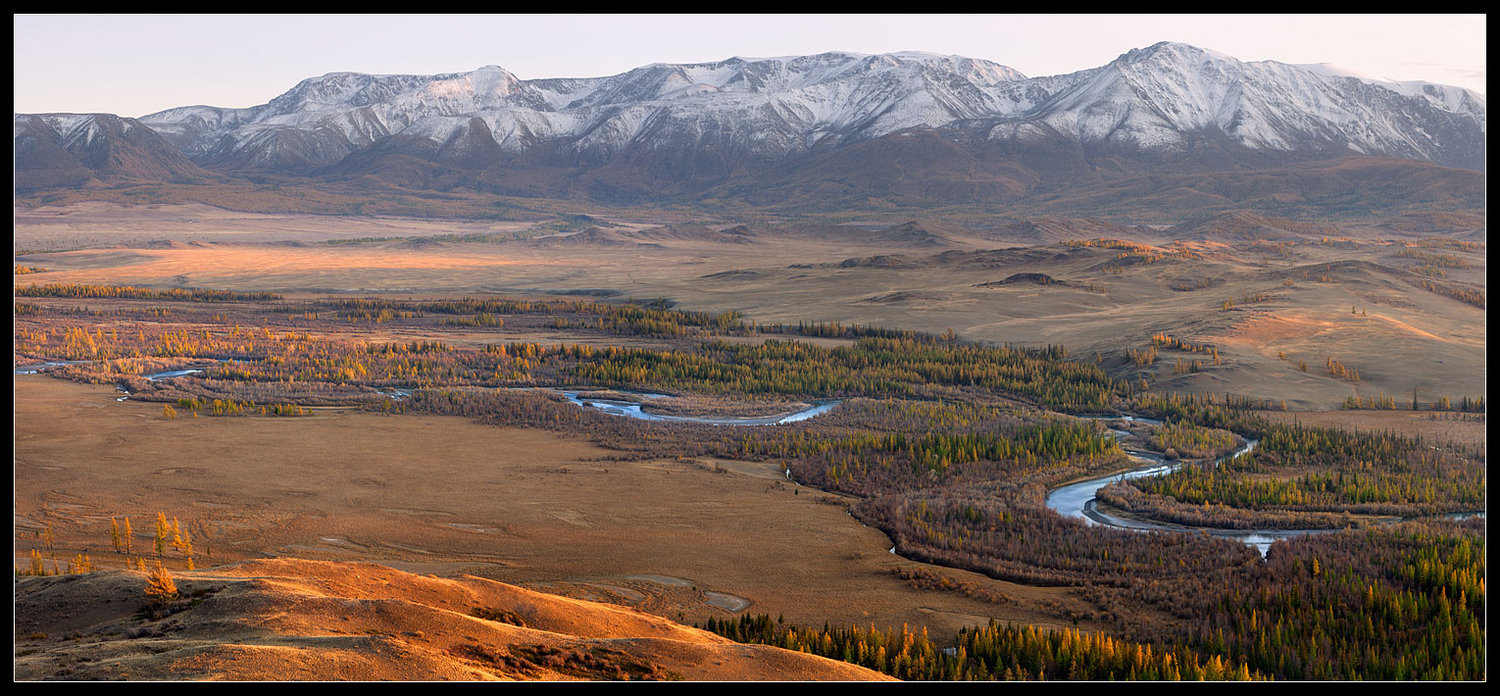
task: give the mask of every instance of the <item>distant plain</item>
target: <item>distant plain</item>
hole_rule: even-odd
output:
[[[1228,393],[1280,401],[1296,409],[1338,409],[1348,397],[1431,400],[1479,396],[1485,367],[1485,249],[1472,230],[1426,236],[1460,245],[1434,249],[1393,242],[1393,229],[1351,225],[1282,230],[1276,220],[1234,215],[1213,217],[1191,240],[1168,243],[1166,229],[1066,220],[1029,225],[1027,236],[937,223],[821,226],[775,223],[747,225],[743,234],[719,234],[729,223],[697,225],[620,217],[612,226],[526,237],[527,223],[238,213],[199,205],[133,208],[99,203],[16,210],[16,263],[44,267],[48,273],[16,278],[18,284],[61,282],[264,290],[287,294],[419,297],[468,295],[589,297],[614,300],[666,298],[686,310],[738,311],[756,322],[833,321],[957,334],[960,339],[995,344],[1064,345],[1074,357],[1100,358],[1113,375],[1145,378],[1153,391]],[[1217,347],[1221,363],[1180,374],[1175,358],[1199,359],[1165,350],[1152,365],[1130,365],[1126,349],[1146,350],[1156,334]],[[1478,289],[1480,307],[1422,287],[1422,283]],[[1067,245],[1101,237],[1139,244],[1144,251]],[[1358,381],[1333,376],[1326,368],[1331,359],[1358,371]]]

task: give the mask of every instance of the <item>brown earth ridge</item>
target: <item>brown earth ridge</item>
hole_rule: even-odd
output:
[[[92,680],[583,680],[606,679],[699,680],[886,680],[890,678],[850,664],[768,646],[738,644],[714,634],[626,608],[550,595],[472,576],[449,578],[417,575],[374,564],[275,559],[175,574],[178,598],[152,610],[145,600],[146,574],[138,571],[111,571],[82,575],[20,578],[16,585],[16,678]]]

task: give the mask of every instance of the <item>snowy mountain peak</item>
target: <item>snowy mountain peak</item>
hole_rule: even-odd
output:
[[[1196,59],[1201,58],[1239,62],[1237,59],[1222,53],[1189,44],[1179,42],[1163,41],[1144,48],[1132,49],[1116,60],[1135,62],[1149,60]]]
[[[1422,83],[1401,83],[1337,76],[1332,68],[1313,69],[1270,61],[1248,62],[1184,43],[1164,42],[1126,52],[1105,66],[1066,75],[1033,78],[991,61],[916,51],[873,55],[844,52],[765,58],[735,57],[716,62],[683,64],[655,63],[607,77],[521,80],[499,65],[443,75],[371,75],[341,71],[305,80],[263,106],[247,109],[177,108],[140,119],[198,160],[256,166],[292,162],[310,168],[334,165],[350,154],[397,135],[441,149],[458,139],[515,155],[545,144],[552,153],[570,152],[588,162],[605,161],[623,152],[667,148],[736,153],[733,157],[775,161],[812,148],[828,149],[912,129],[981,128],[984,138],[1001,141],[1064,137],[1088,147],[1103,145],[1159,152],[1181,152],[1203,139],[1261,151],[1380,154],[1482,168],[1485,98],[1468,90]]]

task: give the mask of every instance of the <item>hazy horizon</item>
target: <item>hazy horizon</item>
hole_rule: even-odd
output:
[[[917,51],[988,60],[1034,76],[1062,74],[1103,65],[1131,49],[1171,40],[1221,52],[1243,61],[1272,60],[1289,64],[1329,63],[1372,78],[1431,81],[1485,92],[1485,15],[358,15],[15,15],[15,109],[16,113],[101,112],[133,117],[179,106],[247,107],[264,103],[306,78],[341,71],[381,74],[433,74],[469,71],[485,65],[499,65],[522,79],[607,76],[647,64],[712,62],[733,57],[768,57],[841,51],[870,54]]]

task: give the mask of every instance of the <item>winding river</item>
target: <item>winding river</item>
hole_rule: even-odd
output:
[[[1272,543],[1279,539],[1335,531],[1330,529],[1271,529],[1255,530],[1199,528],[1120,517],[1098,509],[1095,497],[1099,489],[1113,482],[1171,473],[1183,464],[1166,462],[1157,454],[1126,449],[1127,455],[1143,464],[1131,470],[1067,484],[1050,491],[1046,500],[1048,507],[1062,514],[1081,519],[1088,524],[1142,531],[1200,532],[1223,538],[1234,539],[1255,547],[1263,558]],[[767,417],[695,417],[655,414],[645,411],[641,402],[582,397],[576,392],[563,391],[563,395],[571,402],[583,407],[596,408],[608,414],[645,420],[705,423],[720,425],[776,425],[809,419],[834,408],[839,401],[821,402],[809,408],[790,414]],[[1252,451],[1258,444],[1258,440],[1247,440],[1242,447],[1216,460],[1219,465]],[[1123,420],[1156,426],[1163,425],[1161,420],[1135,416],[1091,418],[1098,420]],[[664,395],[643,393],[645,399],[669,398]],[[1127,432],[1111,429],[1117,438],[1125,436]]]
[[[1270,529],[1252,530],[1201,528],[1116,516],[1099,509],[1096,500],[1097,491],[1113,482],[1166,474],[1175,470],[1184,464],[1166,462],[1158,454],[1126,449],[1126,454],[1142,465],[1132,469],[1070,483],[1051,489],[1046,498],[1046,505],[1060,514],[1079,519],[1088,524],[1140,531],[1166,531],[1204,533],[1218,537],[1237,540],[1255,547],[1263,558],[1275,540],[1338,531],[1331,529]],[[820,401],[807,408],[792,413],[769,416],[680,416],[647,412],[639,402],[581,396],[577,391],[554,390],[581,408],[592,408],[611,415],[650,421],[699,423],[729,426],[774,426],[806,420],[830,411],[840,404],[839,400]],[[1163,425],[1159,419],[1128,416],[1085,416],[1081,419],[1137,422],[1155,426]],[[189,368],[149,374],[145,378],[153,381],[204,372],[200,368]],[[15,368],[15,374],[35,374],[53,366],[72,364],[77,361],[51,361],[43,364]],[[1254,450],[1259,442],[1252,439],[1236,450],[1215,460],[1217,466]],[[379,393],[397,400],[410,395],[406,390],[393,389]],[[646,400],[671,398],[663,394],[639,393]],[[1117,439],[1129,435],[1125,431],[1109,429]],[[1475,512],[1446,516],[1456,518],[1486,514]]]
[[[1089,524],[1141,531],[1167,531],[1204,533],[1221,538],[1234,539],[1255,547],[1263,558],[1273,542],[1281,539],[1340,531],[1336,529],[1266,529],[1254,530],[1196,527],[1116,516],[1100,510],[1096,500],[1097,491],[1113,482],[1166,474],[1175,470],[1184,464],[1166,462],[1157,454],[1126,449],[1126,454],[1143,465],[1130,470],[1065,484],[1049,491],[1046,500],[1047,506],[1060,514],[1080,519]],[[1215,461],[1216,467],[1254,450],[1260,441],[1249,439],[1245,445]],[[1154,426],[1163,424],[1160,420],[1133,416],[1107,417],[1081,417],[1090,420],[1122,420],[1147,423]],[[1481,511],[1443,515],[1452,519],[1486,515]],[[1123,431],[1110,429],[1117,439],[1129,434]]]
[[[1089,524],[1141,531],[1201,532],[1223,538],[1234,539],[1255,547],[1263,557],[1272,543],[1279,539],[1335,531],[1330,529],[1300,529],[1294,530],[1272,529],[1257,530],[1201,528],[1116,516],[1098,509],[1096,498],[1097,491],[1113,482],[1167,474],[1181,467],[1182,463],[1168,463],[1155,453],[1126,450],[1127,455],[1143,465],[1130,470],[1066,484],[1050,490],[1046,499],[1047,506],[1060,514],[1080,519]],[[1258,440],[1247,440],[1245,445],[1231,453],[1220,457],[1214,464],[1219,465],[1252,451],[1258,444]],[[1137,417],[1124,417],[1123,419],[1155,425],[1162,424],[1159,420]],[[1121,420],[1116,417],[1102,417],[1095,420]],[[1125,432],[1111,429],[1118,439]]]
[[[680,416],[651,413],[643,410],[643,404],[635,402],[587,397],[581,397],[578,392],[561,391],[570,402],[585,408],[595,408],[608,414],[649,421],[684,422],[731,426],[762,426],[781,425],[806,420],[831,410],[841,402],[837,400],[817,402],[805,409],[791,413],[764,417],[732,417]],[[660,394],[641,393],[642,397],[648,399],[671,398]]]
[[[14,367],[14,375],[27,375],[38,374],[52,367],[86,363],[91,361],[47,361],[43,363]]]
[[[608,414],[649,421],[684,422],[731,426],[766,426],[781,425],[806,420],[830,411],[840,404],[839,400],[818,401],[807,408],[790,413],[767,416],[681,416],[653,413],[643,410],[643,404],[637,402],[580,396],[580,392],[531,387],[525,389],[545,389],[562,394],[570,402],[584,408],[594,408]],[[204,368],[184,368],[153,373],[144,376],[149,382],[196,374],[205,374]],[[88,361],[50,361],[40,364],[16,367],[14,371],[17,375],[40,373],[52,367],[80,363]],[[396,402],[409,397],[411,392],[404,389],[389,388],[376,392]],[[662,394],[636,393],[647,400],[672,397]],[[123,401],[130,397],[130,393],[121,387],[124,394],[116,400]]]

